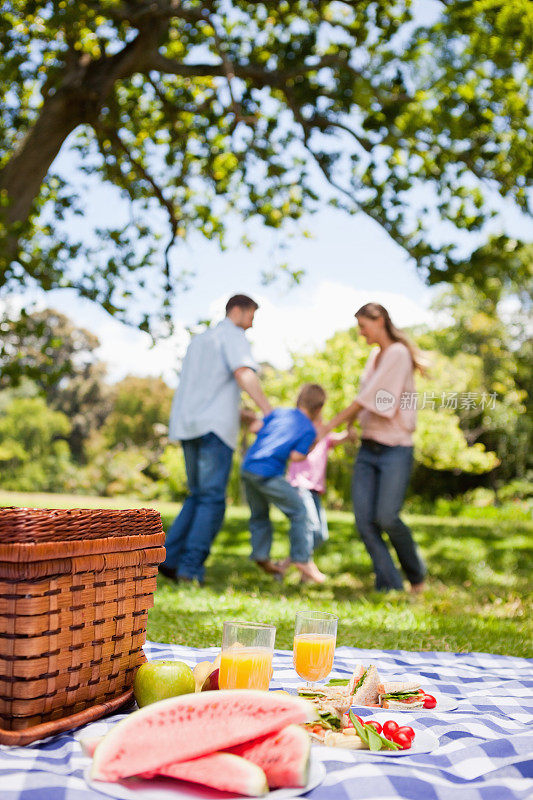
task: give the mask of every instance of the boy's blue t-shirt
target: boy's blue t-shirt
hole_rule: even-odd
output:
[[[263,426],[258,433],[255,441],[247,452],[242,465],[243,470],[265,477],[272,477],[284,474],[289,455],[293,450],[306,455],[316,436],[316,430],[307,416],[297,408],[288,409],[280,408],[273,411],[265,417]]]

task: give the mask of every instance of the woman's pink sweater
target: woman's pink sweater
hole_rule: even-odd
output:
[[[389,446],[411,446],[413,442],[413,433],[416,427],[416,401],[413,363],[408,349],[402,342],[394,342],[382,351],[381,356],[376,364],[379,349],[374,350],[370,355],[361,378],[359,394],[356,399],[363,407],[358,417],[362,430],[362,438],[370,439]]]

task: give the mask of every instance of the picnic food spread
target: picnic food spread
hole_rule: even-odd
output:
[[[281,789],[284,799],[302,792],[309,797],[342,797],[348,800],[385,797],[396,800],[405,795],[405,786],[418,785],[414,800],[432,797],[436,800],[486,800],[490,796],[520,800],[530,795],[533,784],[529,766],[532,749],[527,687],[532,665],[526,659],[474,653],[470,654],[364,650],[344,647],[336,650],[333,677],[349,678],[358,662],[375,663],[385,680],[420,675],[421,686],[437,695],[438,705],[436,711],[417,709],[412,713],[364,707],[352,709],[363,721],[381,724],[388,736],[390,726],[412,727],[416,734],[410,750],[339,749],[314,743],[311,749],[309,779],[304,788]],[[0,748],[0,780],[2,800],[32,800],[36,798],[68,796],[90,800],[107,796],[124,800],[147,800],[156,796],[161,800],[191,800],[200,794],[204,800],[214,800],[221,797],[215,789],[173,778],[127,779],[116,784],[90,780],[91,759],[82,753],[79,740],[89,738],[96,742],[132,710],[128,710],[69,733],[64,733],[33,747]],[[198,662],[215,659],[217,648],[196,648],[147,641],[145,655],[151,662],[161,659],[181,660],[192,667]],[[276,649],[274,656],[274,676],[270,691],[273,696],[296,692],[299,680],[292,667],[292,652]],[[445,712],[454,697],[460,706],[457,713],[439,713],[440,705]],[[496,682],[501,687],[496,703],[488,694]],[[326,769],[327,784],[314,792]],[[414,760],[410,754],[429,754]]]
[[[434,733],[435,717],[429,727],[421,723],[422,717],[406,717],[410,724],[402,726],[400,716],[392,717],[392,713],[436,708],[445,711],[454,709],[453,697],[428,695],[421,687],[419,679],[383,680],[375,664],[335,663],[351,677],[331,679],[325,686],[312,683],[319,674],[326,679],[337,657],[334,650],[325,657],[324,640],[335,639],[337,618],[323,612],[301,612],[300,630],[295,626],[293,668],[309,684],[299,688],[288,679],[287,688],[270,688],[275,627],[258,623],[225,623],[225,627],[238,629],[240,638],[223,636],[222,649],[213,662],[205,658],[190,669],[188,648],[181,648],[182,660],[164,658],[143,663],[135,674],[134,689],[139,708],[111,726],[101,722],[99,732],[90,729],[78,739],[92,766],[82,769],[84,786],[92,791],[131,800],[192,798],[200,790],[208,800],[214,800],[220,791],[241,796],[262,796],[273,790],[281,790],[283,799],[310,792],[326,776],[327,751],[342,747],[347,754],[328,757],[332,763],[350,763],[351,756],[361,764],[383,764],[396,755],[409,768],[405,755],[431,753],[440,745]],[[300,645],[302,640],[306,645],[303,659]],[[358,705],[360,716],[351,708]]]
[[[381,681],[376,665],[357,665],[349,679],[333,679],[328,685],[319,687],[312,683],[298,689],[298,697],[283,691],[269,691],[275,628],[258,623],[229,623],[224,623],[223,647],[214,662],[204,660],[192,669],[180,661],[149,662],[139,667],[133,688],[140,709],[124,719],[103,737],[84,742],[84,750],[93,757],[91,779],[98,781],[117,782],[133,777],[148,780],[158,776],[188,781],[222,791],[257,797],[272,788],[305,787],[309,768],[310,746],[313,741],[331,747],[378,752],[393,752],[410,749],[416,733],[410,726],[401,726],[394,720],[364,720],[351,710],[352,704],[394,709],[423,707],[426,697],[418,682]],[[320,612],[301,612],[295,635],[293,662],[296,672],[310,681],[326,677],[333,665],[337,617]],[[322,645],[326,638],[332,643],[327,652]],[[261,644],[267,635],[270,639],[266,646]]]
[[[82,741],[84,751],[92,757],[91,780],[114,783],[133,777],[149,780],[159,776],[200,784],[220,791],[235,792],[247,796],[259,796],[274,788],[305,787],[309,769],[311,742],[350,750],[395,751],[411,749],[416,733],[410,726],[400,726],[395,720],[363,720],[350,709],[354,702],[372,704],[378,697],[381,705],[406,703],[421,708],[425,696],[417,683],[381,682],[375,665],[357,666],[349,680],[317,688],[300,687],[297,697],[284,691],[218,690],[218,677],[221,660],[219,655],[214,662],[202,661],[192,671],[184,662],[163,660],[146,663],[139,668],[134,685],[139,708],[111,729],[105,736]]]
[[[270,789],[305,786],[308,774],[311,738],[328,746],[375,751],[409,749],[415,736],[413,729],[407,726],[401,727],[391,720],[382,725],[375,721],[365,722],[350,710],[348,714],[341,711],[346,703],[333,693],[329,700],[317,696],[310,702],[284,692],[262,692],[251,690],[222,690],[181,695],[152,703],[134,712],[116,725],[103,737],[82,742],[85,752],[93,757],[91,778],[113,783],[134,776],[146,779],[161,776],[197,783],[222,791],[235,792],[248,796],[260,796]],[[206,726],[210,737],[205,736]]]

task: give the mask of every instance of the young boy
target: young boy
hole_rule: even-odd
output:
[[[342,432],[336,433],[326,433],[327,429],[320,414],[314,422],[314,426],[317,432],[318,440],[304,461],[294,461],[290,463],[287,477],[290,484],[298,490],[306,508],[307,516],[307,524],[313,540],[313,550],[329,538],[326,514],[322,502],[322,496],[325,492],[327,463],[329,450],[347,441],[356,441],[358,437],[354,428],[349,428]]]
[[[307,526],[307,512],[298,491],[284,477],[287,461],[303,461],[317,436],[313,422],[319,415],[325,400],[325,391],[317,384],[305,384],[298,395],[296,409],[276,409],[265,417],[256,440],[247,452],[242,465],[242,478],[251,513],[250,526],[252,545],[251,557],[262,569],[271,574],[283,574],[286,568],[271,561],[272,527],[269,516],[269,510],[271,502],[290,519],[290,561],[299,571],[304,581],[323,584],[326,577],[318,568],[312,559],[313,541]]]

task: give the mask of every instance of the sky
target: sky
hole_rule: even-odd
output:
[[[300,285],[290,287],[285,277],[266,287],[261,281],[261,271],[272,267],[272,242],[270,233],[259,229],[257,243],[251,251],[239,245],[221,252],[215,244],[197,238],[184,248],[182,256],[185,266],[198,272],[188,291],[182,291],[176,299],[175,334],[153,347],[149,335],[116,320],[89,300],[79,299],[71,289],[31,295],[39,308],[52,307],[72,318],[77,325],[95,332],[102,343],[96,355],[107,364],[109,380],[116,381],[128,374],[161,376],[171,385],[177,384],[176,370],[190,338],[185,329],[206,318],[215,321],[223,317],[225,302],[234,293],[250,294],[260,305],[253,327],[248,333],[256,359],[284,369],[291,365],[290,353],[319,347],[333,332],[354,326],[354,313],[363,304],[372,300],[385,304],[398,326],[432,322],[428,308],[436,290],[428,289],[402,250],[371,220],[364,215],[348,216],[341,211],[327,208],[305,220],[313,236],[294,240],[284,257],[296,268],[304,268],[305,274]],[[15,306],[28,303],[27,295],[12,299]],[[239,225],[235,222],[231,238],[236,239]]]
[[[33,300],[38,308],[51,307],[66,314],[78,325],[96,333],[102,344],[95,355],[107,364],[109,381],[115,382],[129,374],[161,376],[173,387],[177,382],[177,370],[189,340],[187,330],[202,319],[218,320],[223,317],[226,300],[234,293],[250,294],[260,305],[253,328],[248,333],[256,359],[283,369],[291,365],[291,352],[308,351],[321,346],[335,331],[352,327],[356,310],[365,302],[376,301],[388,308],[394,322],[401,327],[424,323],[431,325],[437,320],[429,307],[442,288],[429,288],[403,250],[372,220],[362,214],[350,216],[340,210],[326,208],[304,220],[304,226],[310,230],[311,238],[295,237],[282,257],[295,269],[305,269],[301,285],[289,287],[283,278],[268,286],[261,284],[261,272],[273,266],[273,240],[270,232],[257,226],[255,247],[251,250],[236,244],[221,252],[216,244],[194,235],[178,254],[180,265],[197,273],[188,291],[181,291],[175,299],[174,336],[153,346],[149,335],[119,322],[91,301],[78,298],[71,289],[11,297],[12,307],[19,308]],[[111,195],[101,188],[91,200],[98,212],[88,213],[83,224],[90,227],[102,215],[111,213]],[[529,238],[523,220],[506,208],[502,208],[501,220],[494,222],[514,235]],[[242,232],[239,221],[233,219],[229,239],[237,242]]]

